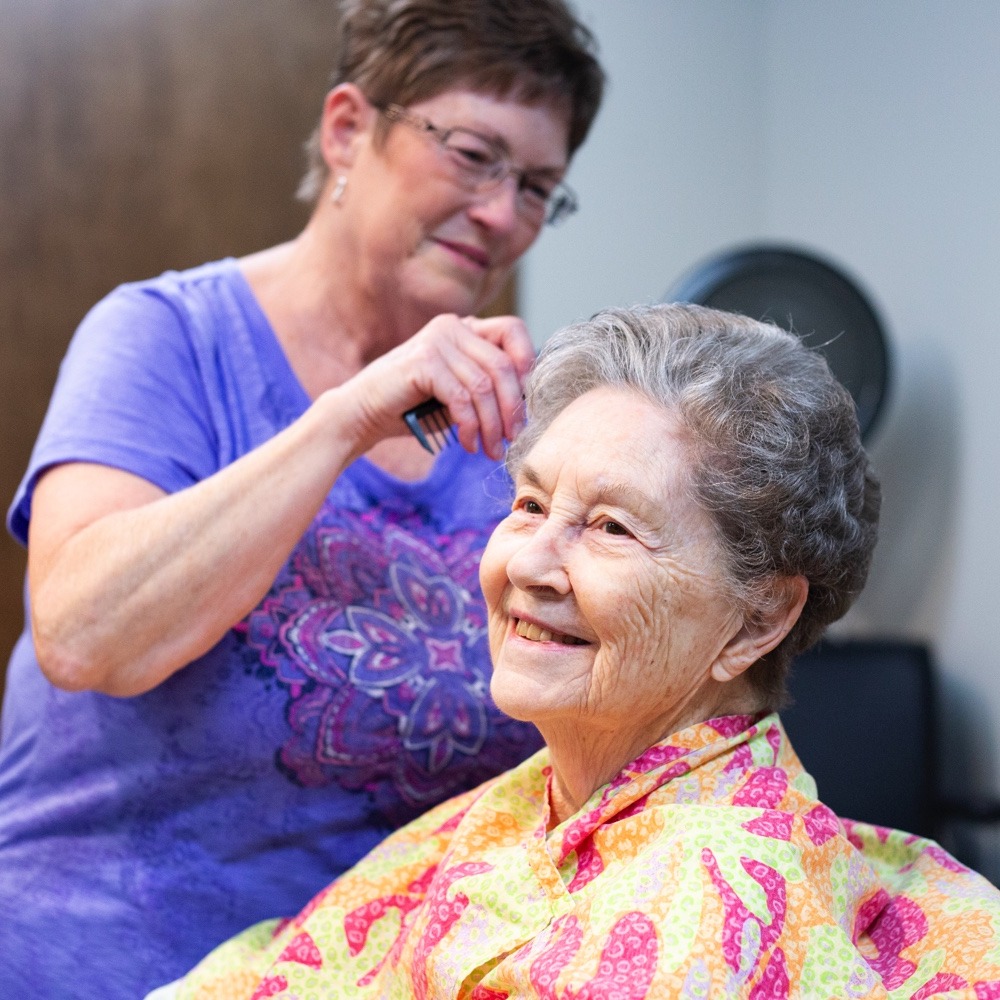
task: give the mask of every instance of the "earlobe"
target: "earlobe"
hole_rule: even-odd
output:
[[[713,680],[723,683],[733,680],[746,670],[755,662],[773,650],[785,637],[797,622],[808,596],[808,581],[802,576],[780,578],[775,581],[772,604],[756,623],[745,623],[726,645],[712,665],[711,674]]]
[[[320,151],[331,173],[342,172],[351,166],[355,158],[359,139],[365,134],[374,110],[358,87],[350,83],[343,83],[332,89],[325,97],[320,125]]]

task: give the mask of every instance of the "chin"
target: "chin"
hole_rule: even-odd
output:
[[[493,701],[500,710],[517,721],[534,723],[539,703],[539,693],[534,684],[528,684],[518,678],[507,673],[494,671],[490,689]]]
[[[404,294],[409,291],[408,297],[413,307],[432,318],[443,313],[453,313],[460,316],[473,315],[496,296],[495,290],[484,281],[473,281],[467,276],[458,276],[438,273],[433,275],[424,275],[420,281],[412,283],[409,289],[404,289]]]

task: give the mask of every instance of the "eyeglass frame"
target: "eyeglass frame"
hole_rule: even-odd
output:
[[[478,180],[468,175],[476,172],[476,164],[456,164],[457,171],[466,171],[466,178],[457,180],[462,186],[474,193],[480,194],[497,189],[510,175],[517,180],[517,192],[520,196],[527,186],[528,177],[539,172],[514,168],[507,151],[496,139],[464,126],[442,128],[424,116],[416,114],[397,104],[391,103],[383,106],[373,105],[388,121],[406,124],[434,139],[443,154],[457,152],[447,145],[449,139],[456,133],[469,135],[486,146],[494,155],[494,162],[487,167],[496,174],[483,174]],[[542,225],[557,225],[576,212],[579,207],[578,196],[566,182],[558,179],[544,199]],[[524,205],[519,198],[518,205]]]

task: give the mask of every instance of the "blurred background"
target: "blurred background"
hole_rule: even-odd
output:
[[[939,670],[941,782],[952,796],[992,797],[1000,793],[1000,690],[995,622],[1000,615],[1000,533],[995,512],[1000,474],[997,318],[992,298],[1000,286],[1000,4],[963,0],[578,0],[576,8],[597,35],[611,83],[605,105],[569,176],[583,207],[563,228],[545,233],[518,273],[518,305],[539,343],[558,326],[610,305],[657,301],[696,263],[727,247],[774,241],[819,254],[856,279],[878,309],[891,341],[893,384],[871,448],[885,488],[882,535],[869,587],[838,633],[927,643]],[[0,0],[0,491],[7,506],[19,481],[69,337],[86,310],[117,283],[267,246],[297,233],[306,215],[293,196],[303,163],[301,145],[317,117],[326,83],[334,28],[330,0]],[[6,534],[0,541],[0,663],[4,663],[22,625],[23,552]]]

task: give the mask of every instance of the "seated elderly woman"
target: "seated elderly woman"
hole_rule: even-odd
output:
[[[480,567],[494,667],[492,694],[504,712],[537,725],[548,746],[520,766],[436,808],[391,836],[290,920],[260,924],[217,949],[168,995],[180,997],[537,997],[738,997],[1000,996],[1000,893],[928,840],[839,819],[820,802],[777,717],[788,663],[848,608],[864,584],[875,540],[880,491],[862,448],[852,402],[819,355],[780,329],[702,307],[673,305],[607,312],[557,334],[545,347],[527,386],[529,423],[508,454],[515,489],[511,512],[491,537]],[[443,618],[449,611],[431,589],[422,597]]]

